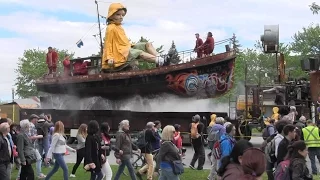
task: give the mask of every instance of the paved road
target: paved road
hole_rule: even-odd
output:
[[[186,147],[187,150],[185,158],[183,161],[185,164],[189,165],[190,162],[192,158],[194,150],[190,147]],[[249,141],[256,147],[259,147],[263,141],[262,137],[251,137],[253,138]],[[66,156],[65,159],[67,163],[75,163],[76,161],[76,154],[74,153],[70,153],[70,155]],[[116,161],[114,155],[113,157],[113,153],[111,153],[111,154],[108,158],[110,164],[116,164]],[[206,169],[210,169],[210,163],[206,158],[206,162],[204,168]],[[307,158],[309,168],[310,170],[310,163],[309,158]],[[206,154],[210,153],[209,152],[209,151],[206,147]],[[320,169],[320,167],[319,162],[317,163],[319,168],[317,169]]]

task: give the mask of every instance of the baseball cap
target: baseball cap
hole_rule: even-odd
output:
[[[196,121],[200,121],[200,115],[197,114],[193,116],[192,119],[192,120]]]
[[[149,122],[145,125],[148,126],[155,126],[154,122]]]
[[[31,114],[29,118],[29,120],[34,119],[34,118],[39,119],[39,118],[40,117],[35,114]]]

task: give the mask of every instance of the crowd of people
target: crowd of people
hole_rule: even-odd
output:
[[[308,180],[319,173],[316,164],[316,157],[320,162],[320,133],[319,128],[310,120],[306,120],[305,116],[300,116],[300,118],[296,118],[297,114],[295,107],[290,107],[290,111],[288,115],[282,116],[278,115],[275,119],[269,119],[268,124],[265,131],[267,135],[262,145],[259,149],[253,147],[251,143],[245,140],[235,141],[234,137],[236,130],[233,125],[226,121],[221,117],[211,116],[212,123],[210,123],[207,129],[208,139],[208,145],[212,152],[208,156],[212,163],[212,168],[208,178],[210,180],[220,179],[225,180],[244,179],[249,180],[257,180],[262,179],[262,175],[266,172],[269,180]],[[202,169],[205,160],[204,145],[199,143],[204,141],[199,139],[201,136],[192,139],[192,143],[195,150],[194,160],[198,159],[198,170]],[[200,116],[195,116],[193,124],[198,124],[198,132],[203,132],[204,127],[199,120]],[[306,159],[307,155],[311,163],[311,171],[307,168]],[[190,168],[195,169],[194,164],[195,161],[191,161]]]
[[[162,131],[160,121],[148,122],[135,141],[131,137],[129,120],[122,120],[117,131],[115,144],[111,144],[110,127],[106,121],[101,124],[94,120],[86,124],[81,124],[78,130],[76,148],[69,147],[66,142],[64,124],[60,121],[53,123],[50,115],[37,115],[33,114],[27,119],[21,120],[19,124],[15,124],[9,119],[4,118],[0,119],[0,171],[1,179],[7,180],[11,179],[12,166],[19,170],[17,180],[44,179],[48,180],[61,168],[63,172],[63,179],[76,178],[76,171],[84,159],[83,168],[91,174],[90,180],[112,180],[120,180],[125,168],[128,167],[129,174],[132,180],[141,179],[144,175],[149,180],[156,178],[160,180],[179,180],[179,176],[183,173],[184,166],[183,159],[185,151],[182,145],[182,137],[179,124],[165,126]],[[269,134],[260,148],[256,148],[248,141],[243,139],[236,142],[235,137],[237,129],[228,119],[212,114],[210,123],[208,127],[202,123],[199,115],[193,116],[190,131],[191,143],[194,150],[194,154],[189,166],[193,170],[203,170],[206,158],[205,151],[206,138],[211,151],[207,156],[211,163],[211,170],[208,175],[208,179],[232,180],[236,179],[257,180],[261,179],[265,172],[270,180],[290,179],[295,180],[312,179],[312,175],[317,175],[316,157],[320,159],[320,133],[319,128],[303,116],[292,121],[292,117],[288,115],[269,120],[266,129]],[[144,166],[135,171],[131,161],[134,151],[141,153],[145,160]],[[73,167],[70,175],[64,157],[69,152],[76,153],[76,162]],[[113,175],[108,159],[112,150],[116,159],[116,163],[119,164],[117,172]],[[54,165],[47,175],[42,173],[42,167],[48,167]],[[311,162],[311,171],[306,164],[307,155]],[[35,164],[36,173],[34,173],[32,164]]]

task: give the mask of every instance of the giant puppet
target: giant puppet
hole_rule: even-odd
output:
[[[125,8],[122,4],[118,3],[112,3],[109,7],[107,18],[107,27],[105,37],[103,53],[102,62],[102,71],[105,72],[111,69],[121,69],[125,66],[131,65],[132,66],[136,65],[137,61],[144,61],[148,62],[155,63],[159,66],[163,66],[165,62],[164,57],[157,56],[158,53],[151,43],[147,42],[143,42],[132,44],[127,36],[122,26],[122,22],[127,12],[127,8]]]

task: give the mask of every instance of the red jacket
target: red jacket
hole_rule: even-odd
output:
[[[65,75],[69,75],[70,73],[70,60],[68,59],[64,59],[63,63],[64,69],[64,73]]]
[[[88,73],[87,66],[88,62],[77,61],[73,64],[74,70],[74,74],[85,75]]]
[[[203,40],[200,38],[199,37],[196,41],[196,45],[195,48],[197,52],[201,52],[201,49],[197,49],[197,47],[198,48],[203,44]]]
[[[182,138],[180,134],[180,132],[175,132],[174,137],[174,144],[176,145],[178,149],[181,149],[182,147]]]
[[[208,53],[212,53],[214,49],[214,42],[215,44],[214,39],[213,37],[207,37],[206,41],[204,43],[204,51]]]
[[[58,53],[54,51],[53,50],[50,54],[49,51],[46,56],[46,62],[48,66],[50,66],[57,67],[58,57]],[[51,59],[50,57],[51,54]]]

